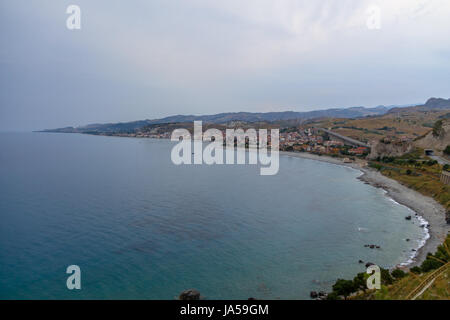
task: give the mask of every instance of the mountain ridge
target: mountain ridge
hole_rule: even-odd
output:
[[[413,105],[393,106],[385,106],[381,105],[376,107],[364,107],[360,106],[345,108],[334,108],[299,112],[295,111],[269,112],[230,112],[207,115],[174,115],[157,119],[149,119],[126,122],[110,123],[96,123],[75,127],[69,127],[41,130],[41,132],[85,133],[103,132],[107,133],[114,132],[130,132],[149,125],[159,124],[200,121],[221,124],[233,121],[256,122],[267,122],[298,119],[305,120],[330,117],[341,118],[359,118],[369,116],[383,115],[395,108],[405,108]]]

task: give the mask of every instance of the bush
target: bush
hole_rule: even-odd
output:
[[[432,166],[438,163],[436,160],[429,160],[425,163],[429,166]]]
[[[420,267],[416,266],[414,267],[413,267],[409,270],[412,272],[416,274],[420,274],[422,272]]]
[[[381,272],[381,283],[384,285],[389,285],[393,283],[394,281],[390,274],[388,269],[386,269],[380,268]]]
[[[340,299],[339,295],[335,292],[334,291],[330,293],[327,296],[327,300],[340,300]]]
[[[445,164],[443,167],[443,170],[446,171],[450,171],[450,165],[449,164]]]

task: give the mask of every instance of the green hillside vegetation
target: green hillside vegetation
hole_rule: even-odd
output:
[[[328,128],[335,132],[364,142],[377,141],[385,137],[394,137],[398,138],[405,137],[414,140],[424,136],[432,130],[438,135],[442,129],[442,119],[447,118],[448,110],[428,110],[413,108],[402,108],[395,112],[389,112],[387,114],[354,119],[348,118],[333,118],[319,119],[307,121],[304,125],[305,127],[312,126]]]
[[[440,180],[440,175],[443,170],[448,170],[448,166],[442,166],[430,158],[423,156],[423,150],[416,148],[413,152],[406,154],[401,157],[387,157],[379,158],[374,161],[369,162],[369,166],[378,170],[384,175],[398,181],[404,185],[417,191],[427,196],[433,197],[437,201],[442,204],[445,208],[450,209],[450,186],[443,184]]]
[[[446,300],[450,300],[450,268],[449,264],[450,260],[450,234],[441,246],[439,246],[435,254],[428,254],[426,259],[420,267],[411,268],[410,272],[406,273],[402,270],[396,269],[389,274],[388,281],[383,281],[383,273],[382,276],[382,285],[380,290],[368,290],[359,293],[351,297],[351,299],[360,300],[398,300],[411,299],[411,292],[427,279],[440,268],[443,267],[444,271],[438,275],[428,289],[420,296],[416,299]],[[393,280],[390,284],[389,280]]]
[[[395,269],[391,271],[381,268],[381,290],[368,290],[366,284],[367,279],[370,275],[364,272],[357,274],[353,280],[338,279],[333,286],[333,291],[327,295],[327,299],[332,300],[340,300],[344,299],[359,300],[403,300],[411,298],[411,293],[429,277],[438,272],[441,267],[445,270],[437,276],[432,284],[419,298],[424,299],[443,299],[447,300],[450,299],[450,288],[449,284],[450,278],[450,235],[448,235],[444,243],[438,247],[437,251],[433,254],[429,253],[425,261],[418,267],[411,268],[409,272],[399,269]]]

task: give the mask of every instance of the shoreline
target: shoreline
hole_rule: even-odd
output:
[[[383,175],[377,171],[362,165],[362,163],[353,162],[351,163],[345,163],[340,159],[327,156],[320,156],[304,152],[294,152],[280,151],[280,155],[313,160],[320,161],[352,168],[362,172],[358,179],[376,188],[381,188],[386,192],[386,196],[390,198],[398,204],[405,206],[411,210],[417,215],[418,219],[424,220],[430,227],[426,228],[428,236],[423,237],[422,243],[408,260],[396,266],[400,268],[409,268],[420,265],[425,259],[428,252],[434,253],[439,245],[443,243],[446,237],[450,227],[445,220],[445,210],[443,206],[430,197],[425,196],[418,192],[403,185],[398,182]]]

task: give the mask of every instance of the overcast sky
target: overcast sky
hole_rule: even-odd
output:
[[[302,111],[335,107],[390,105],[423,102],[430,96],[450,98],[450,1],[446,0],[307,0],[187,0],[183,1],[161,0],[114,1],[110,0],[0,0],[0,131],[29,130],[87,124],[97,122],[113,122],[162,117],[175,114],[208,114],[239,111]],[[81,30],[68,30],[66,26],[66,9],[71,3],[81,7]],[[381,8],[381,29],[369,29],[367,24],[371,4]]]

